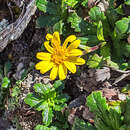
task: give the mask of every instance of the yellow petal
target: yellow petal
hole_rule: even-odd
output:
[[[79,48],[78,47],[80,44],[80,40],[76,40],[70,44],[67,49],[69,51],[73,49]]]
[[[59,45],[61,44],[59,32],[54,32],[53,35],[53,37],[51,41],[53,47],[61,46]]]
[[[51,80],[55,80],[56,76],[57,78],[58,72],[58,65],[54,65],[52,69],[50,74],[50,78]]]
[[[53,62],[47,61],[42,61],[38,63],[35,65],[35,67],[38,71],[39,69],[42,74],[43,74],[50,70],[53,66]]]
[[[53,53],[53,48],[49,45],[49,41],[45,41],[44,44],[44,45],[48,52]]]
[[[50,34],[47,34],[46,37],[47,40],[50,40],[54,37]]]
[[[68,42],[74,42],[72,41],[76,40],[76,36],[75,35],[71,35],[66,38],[64,43],[63,44],[63,48],[66,48],[68,44]]]
[[[69,56],[79,56],[83,54],[83,52],[79,49],[73,49],[69,52]]]
[[[76,65],[81,65],[85,64],[85,60],[83,58],[77,57],[72,57],[74,56],[70,57],[69,56],[68,61],[74,63]]]
[[[36,58],[40,60],[50,60],[51,59],[51,55],[52,54],[43,52],[39,52],[36,54]]]
[[[62,80],[66,79],[67,73],[67,69],[64,64],[60,64],[59,67],[59,79]]]
[[[76,65],[73,63],[68,61],[64,61],[65,68],[66,66],[70,72],[71,71],[73,73],[77,72],[76,71]]]

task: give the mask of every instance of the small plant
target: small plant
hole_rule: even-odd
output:
[[[11,67],[11,63],[9,61],[5,63],[4,67],[2,66],[0,66],[0,104],[1,108],[0,106],[1,110],[3,108],[3,104],[5,97],[8,93],[8,89],[10,84],[10,79],[8,77],[8,73]]]
[[[120,104],[119,105],[111,106],[107,104],[106,99],[102,96],[101,92],[92,92],[92,94],[91,94],[87,97],[87,101],[86,105],[89,107],[90,111],[92,111],[95,115],[95,125],[98,130],[129,130],[130,128],[130,123],[129,125],[130,119],[130,108],[129,110],[130,104],[130,98],[128,98],[127,97],[126,102],[120,102]]]
[[[64,83],[62,81],[58,80],[59,81],[54,81],[56,82],[52,86],[48,84],[47,85],[39,83],[40,84],[35,84],[34,87],[34,91],[36,92],[35,94],[33,93],[28,94],[26,98],[24,99],[25,103],[29,105],[39,111],[42,111],[43,123],[45,127],[49,126],[50,124],[51,122],[52,124],[52,119],[54,115],[54,111],[60,111],[64,109],[67,105],[65,102],[67,101],[69,97],[65,94],[62,93],[62,89],[64,88]]]

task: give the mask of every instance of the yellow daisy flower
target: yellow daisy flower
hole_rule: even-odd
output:
[[[54,32],[53,35],[49,34],[46,35],[47,42],[46,40],[44,43],[44,45],[47,50],[50,53],[44,52],[38,52],[36,56],[37,58],[38,59],[43,61],[41,61],[35,65],[35,68],[38,70],[40,70],[40,73],[44,74],[45,73],[50,70],[51,70],[50,75],[50,79],[53,80],[59,75],[59,79],[62,80],[66,79],[67,73],[67,68],[70,72],[75,73],[76,71],[76,65],[81,65],[85,64],[85,60],[77,56],[81,56],[83,54],[81,50],[79,49],[77,49],[80,43],[80,40],[76,40],[76,36],[75,35],[71,35],[67,37],[62,46],[61,45],[60,37],[58,32]],[[68,43],[71,43],[69,46]],[[51,46],[50,44],[51,42]]]

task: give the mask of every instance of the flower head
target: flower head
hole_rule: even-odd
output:
[[[67,74],[67,68],[70,72],[75,73],[76,71],[76,65],[81,65],[85,64],[85,60],[79,57],[80,56],[82,55],[82,51],[79,49],[77,49],[80,43],[80,40],[76,40],[76,36],[75,35],[71,35],[67,37],[62,46],[61,44],[60,37],[58,32],[54,32],[53,35],[49,34],[46,35],[47,42],[46,40],[44,43],[44,45],[46,49],[49,53],[45,52],[38,52],[36,56],[39,60],[43,60],[36,64],[35,68],[38,70],[40,70],[40,73],[44,74],[45,73],[50,70],[51,70],[50,75],[50,79],[53,80],[59,75],[59,79],[62,80],[64,80],[66,78]],[[69,45],[67,44],[70,43]],[[50,44],[51,42],[51,46]]]

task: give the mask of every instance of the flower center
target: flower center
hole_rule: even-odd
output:
[[[59,46],[57,47],[56,47],[52,55],[52,57],[51,59],[54,63],[58,64],[62,64],[64,60],[65,61],[68,57],[69,55],[66,49],[65,49],[60,46]]]

